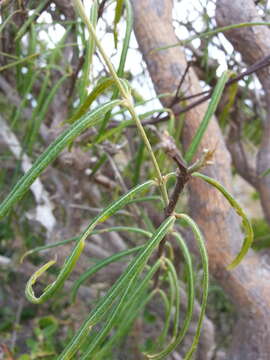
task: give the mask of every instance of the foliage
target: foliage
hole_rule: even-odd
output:
[[[194,338],[185,358],[190,360],[197,347],[206,309],[209,284],[208,258],[203,235],[195,222],[186,213],[178,211],[177,201],[181,191],[176,192],[181,176],[166,165],[164,153],[156,149],[157,139],[149,130],[143,127],[141,120],[156,112],[168,112],[170,119],[168,127],[174,143],[179,144],[180,127],[173,135],[174,117],[168,108],[154,109],[139,115],[137,107],[147,102],[135,96],[130,82],[125,79],[125,64],[130,42],[133,18],[129,0],[115,2],[114,33],[115,47],[119,49],[119,23],[125,14],[126,30],[120,53],[119,65],[116,70],[97,36],[96,28],[98,21],[98,2],[94,1],[91,9],[90,20],[80,0],[72,0],[78,15],[77,21],[71,24],[55,48],[44,52],[43,59],[36,60],[42,54],[42,44],[38,44],[35,32],[37,14],[45,7],[48,1],[42,1],[19,29],[15,38],[19,56],[1,67],[0,71],[14,69],[18,74],[17,83],[22,99],[20,106],[12,111],[11,122],[13,129],[18,129],[18,120],[36,83],[42,81],[42,85],[32,117],[24,127],[25,135],[23,141],[29,154],[35,153],[38,134],[51,103],[66,80],[74,75],[67,60],[63,69],[60,65],[61,50],[65,45],[64,40],[75,28],[75,47],[82,41],[85,60],[81,75],[75,82],[78,95],[74,100],[76,107],[70,100],[70,112],[62,125],[67,127],[36,159],[33,165],[16,183],[0,205],[0,219],[4,222],[7,216],[11,223],[16,216],[15,205],[21,201],[32,185],[60,155],[65,148],[71,150],[79,136],[87,130],[93,129],[95,136],[86,144],[81,145],[82,150],[93,149],[98,155],[99,145],[109,140],[116,145],[128,127],[135,124],[139,138],[139,145],[133,158],[132,169],[124,169],[131,174],[130,188],[121,195],[115,192],[115,199],[92,219],[81,233],[75,237],[32,249],[23,255],[23,259],[28,255],[73,242],[74,247],[52,282],[37,295],[34,286],[40,278],[58,259],[51,260],[34,272],[26,284],[25,295],[30,302],[40,304],[52,299],[60,293],[79,260],[90,235],[114,231],[140,234],[148,239],[138,245],[114,254],[90,266],[74,283],[71,290],[71,302],[75,301],[78,290],[85,281],[110,264],[124,259],[127,265],[122,274],[102,297],[98,299],[80,327],[62,350],[55,342],[54,337],[59,328],[59,321],[51,316],[36,319],[35,338],[28,341],[31,355],[23,354],[18,359],[52,358],[71,359],[79,353],[81,359],[106,359],[129,332],[137,318],[144,312],[150,302],[156,297],[160,297],[164,303],[165,315],[164,326],[156,343],[143,351],[148,359],[164,359],[181,344],[190,327],[193,316],[195,296],[195,271],[192,257],[184,239],[180,236],[176,224],[185,223],[194,234],[199,251],[203,273],[201,288],[201,307]],[[226,71],[217,82],[204,118],[185,154],[183,164],[179,167],[180,175],[186,171],[187,183],[191,176],[199,178],[218,189],[242,219],[245,238],[240,252],[229,266],[233,268],[239,264],[252,244],[253,232],[247,216],[235,198],[219,182],[197,172],[208,164],[213,149],[203,154],[198,162],[191,163],[197,151],[209,123],[218,106],[226,84],[232,73]],[[174,250],[170,243],[176,243],[177,250],[183,255],[186,271],[186,281],[185,288],[188,295],[188,304],[183,323],[179,323],[181,277],[176,267]],[[100,76],[88,91],[90,74],[95,48],[106,65],[107,76]],[[158,228],[153,225],[141,203],[157,201],[159,211],[170,209],[169,213],[165,212]],[[125,209],[132,209],[138,218],[132,225],[124,223],[111,227],[105,222]],[[103,165],[109,156],[104,151],[94,166],[92,177]],[[1,229],[1,237],[11,237],[10,222]],[[219,29],[205,33],[198,37],[210,36],[227,29]],[[1,25],[2,32],[12,19],[11,13]],[[122,121],[111,128],[112,118],[121,117]],[[54,72],[59,72],[57,82],[50,86]],[[107,224],[105,228],[95,229],[101,223]],[[28,76],[21,76],[25,65]],[[45,69],[41,65],[43,60],[46,64]],[[229,108],[224,115],[229,116]],[[143,170],[147,163],[148,171]],[[141,182],[143,177],[149,180]],[[25,36],[28,41],[25,47]]]

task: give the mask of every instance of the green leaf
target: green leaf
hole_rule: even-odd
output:
[[[29,137],[27,143],[28,149],[31,153],[33,145],[35,143],[37,135],[38,135],[40,126],[48,112],[48,109],[50,104],[53,100],[54,99],[57,92],[64,82],[70,75],[69,74],[65,74],[57,81],[45,98],[42,107],[39,107],[39,103],[38,101],[37,107],[37,111],[34,111],[33,114],[31,121],[32,125],[30,130],[29,133]]]
[[[120,60],[117,72],[118,77],[123,78],[124,76],[124,70],[130,41],[131,35],[133,28],[133,12],[130,0],[125,0],[126,10],[126,28],[125,35],[122,48]],[[104,131],[105,130],[110,119],[110,112],[108,112],[104,118],[103,122],[100,127],[98,137],[97,135],[97,139],[98,141],[99,137],[103,135]],[[112,100],[118,97],[119,93],[119,89],[115,88],[112,95]]]
[[[98,144],[101,143],[115,135],[122,132],[122,130],[128,126],[133,124],[134,123],[133,120],[126,120],[121,122],[120,122],[118,126],[115,127],[104,132],[102,136],[98,136],[96,140],[95,139],[94,144]]]
[[[100,261],[95,265],[91,267],[82,274],[79,278],[74,284],[71,291],[71,301],[74,302],[78,292],[79,288],[82,284],[84,282],[94,275],[96,273],[101,269],[112,263],[113,263],[123,258],[140,250],[144,246],[137,246],[137,247],[130,249],[122,251],[109,257],[104,260]]]
[[[175,221],[175,217],[171,216],[166,219],[155,232],[150,240],[129,265],[125,271],[102,299],[98,302],[96,307],[89,315],[77,333],[63,352],[58,358],[58,360],[66,360],[72,358],[76,353],[89,332],[89,330],[103,318],[116,298],[126,287],[143,269],[149,258],[154,250],[167,233],[169,232]]]
[[[229,87],[228,91],[228,95],[229,97],[228,102],[224,107],[219,117],[219,122],[222,129],[225,127],[228,121],[230,113],[230,111],[233,106],[238,90],[238,83],[236,82]]]
[[[15,38],[15,41],[17,41],[21,39],[26,32],[28,28],[34,20],[38,17],[49,1],[50,0],[42,0],[44,1],[40,1],[38,5],[29,17],[23,24],[20,28]]]
[[[254,236],[252,226],[246,215],[244,211],[240,205],[232,195],[217,181],[203,174],[199,173],[193,173],[192,176],[198,177],[210,184],[220,191],[228,201],[242,219],[242,224],[246,235],[241,249],[236,257],[228,267],[228,269],[232,269],[236,267],[242,260],[247,253],[253,242]]]
[[[99,81],[97,85],[91,92],[87,97],[84,102],[72,116],[72,117],[67,120],[68,123],[72,123],[74,122],[86,113],[89,108],[96,98],[100,95],[106,90],[114,84],[114,80],[112,78],[108,78],[106,77]]]
[[[89,84],[90,78],[90,71],[93,60],[93,56],[95,51],[95,47],[96,47],[94,38],[90,35],[89,36],[88,44],[86,46],[86,53],[84,61],[83,72],[82,78],[80,86],[82,88],[81,93],[81,100],[84,100],[87,96],[87,89]],[[94,28],[96,28],[98,17],[98,4],[97,0],[94,0],[92,5],[91,8],[90,16],[90,20],[93,25]]]
[[[176,239],[177,243],[181,250],[187,267],[187,289],[188,299],[187,310],[183,322],[182,327],[178,334],[175,334],[179,323],[175,320],[174,327],[174,336],[170,343],[158,353],[144,353],[148,358],[157,360],[158,359],[163,359],[173,351],[176,347],[180,345],[184,338],[190,326],[192,318],[194,306],[195,292],[194,275],[190,253],[182,237],[179,233],[173,232],[172,234]],[[200,243],[201,245],[201,238]]]
[[[173,330],[173,335],[172,333],[173,338],[176,338],[179,325],[179,321],[180,301],[180,292],[177,273],[175,267],[172,262],[172,261],[167,258],[164,258],[164,261],[167,266],[168,270],[170,287],[171,287],[172,299],[172,305],[173,305],[175,309],[174,313]],[[173,314],[173,311],[170,313]]]
[[[264,177],[270,174],[270,168],[265,171],[261,173],[263,174],[261,174],[260,177]]]
[[[158,288],[154,290],[157,295],[160,295],[164,305],[165,311],[164,325],[161,333],[159,337],[158,338],[157,343],[160,344],[160,347],[164,348],[164,342],[167,336],[169,330],[170,324],[171,311],[170,306],[170,300],[169,300],[167,295],[162,289]]]
[[[116,5],[114,21],[114,36],[115,48],[117,48],[118,37],[117,30],[117,25],[119,22],[121,18],[124,2],[124,0],[116,0]]]
[[[39,53],[33,53],[35,54],[30,54],[30,55],[20,59],[11,63],[5,64],[7,65],[0,66],[0,72],[1,72],[8,69],[12,67],[14,67],[23,63],[32,61],[32,59],[33,59],[40,55]]]
[[[86,360],[93,356],[97,347],[102,343],[109,332],[119,321],[122,315],[123,320],[119,322],[121,324],[125,318],[125,315],[127,311],[141,294],[141,293],[145,291],[145,288],[149,286],[149,283],[151,279],[160,266],[160,260],[158,260],[151,268],[143,280],[137,282],[137,286],[132,285],[136,281],[136,276],[128,283],[123,295],[121,295],[119,300],[115,306],[106,323],[103,329],[99,333],[95,340],[90,346],[85,354],[83,355],[82,360]]]
[[[69,257],[67,258],[56,279],[53,283],[47,286],[44,291],[41,295],[37,297],[34,292],[33,286],[36,282],[39,277],[49,268],[56,263],[56,260],[52,260],[44,265],[31,276],[27,283],[26,287],[25,292],[27,299],[33,303],[42,303],[51,298],[52,295],[61,288],[75,266],[83,250],[85,245],[85,241],[95,228],[97,224],[102,223],[124,206],[126,205],[131,198],[136,195],[141,191],[148,189],[150,186],[155,184],[154,180],[150,180],[146,182],[135,187],[108,206],[98,215],[92,220],[88,226],[80,236]]]
[[[226,71],[222,75],[218,81],[212,96],[206,112],[201,123],[196,132],[193,139],[186,152],[185,157],[185,159],[189,164],[196,152],[207,129],[209,123],[215,112],[222,95],[225,85],[229,78],[231,74],[231,73]]]
[[[199,340],[201,332],[202,326],[207,304],[208,293],[209,289],[209,279],[208,258],[206,248],[204,243],[204,239],[202,234],[196,223],[188,215],[184,214],[178,214],[177,217],[184,220],[190,227],[194,235],[198,245],[202,261],[203,274],[202,285],[202,294],[201,309],[194,338],[191,346],[188,352],[185,357],[185,360],[189,360],[192,356],[197,347]]]
[[[130,294],[130,301],[127,301],[125,305],[120,314],[118,322],[118,326],[111,337],[104,343],[100,350],[95,356],[95,360],[101,360],[106,359],[106,355],[111,353],[111,349],[117,344],[122,340],[120,339],[126,338],[127,334],[131,328],[133,323],[147,304],[153,297],[153,296],[159,292],[163,291],[159,289],[153,290],[148,296],[146,291],[152,276],[153,276],[156,269],[152,267],[142,281],[138,281],[139,286],[135,287],[135,291]],[[134,294],[136,295],[134,299]]]
[[[89,236],[109,232],[119,232],[124,231],[136,233],[143,235],[148,237],[152,235],[152,233],[142,229],[133,227],[121,226],[113,226],[115,227],[111,227],[98,230],[95,230],[90,233]],[[72,242],[78,241],[80,237],[76,236],[69,239],[64,240],[51,244],[40,246],[33,249],[29,250],[23,254],[19,262],[23,262],[26,257],[33,254],[46,250],[60,246],[65,245]],[[129,201],[128,204],[130,203]]]
[[[192,36],[188,39],[179,42],[174,44],[162,47],[156,48],[155,51],[165,50],[168,49],[179,46],[184,46],[189,43],[198,38],[201,39],[216,35],[219,33],[224,32],[229,30],[238,29],[246,27],[261,26],[270,26],[270,22],[246,22],[244,23],[239,23],[217,28],[203,33]]]
[[[43,170],[47,168],[49,164],[53,162],[64,148],[85,130],[91,126],[93,126],[102,121],[102,117],[107,111],[122,103],[120,100],[113,100],[98,107],[94,110],[88,113],[75,123],[73,124],[56,139],[42,154],[35,162],[30,170],[20,179],[6,198],[0,205],[0,219],[8,212],[15,203],[19,201],[28,190],[37,177],[41,174]]]
[[[21,12],[21,10],[17,10],[8,15],[6,19],[3,21],[3,17],[2,20],[3,22],[0,25],[0,33],[2,33],[4,29],[4,28],[12,18],[14,15],[20,12]]]
[[[135,163],[133,177],[132,176],[133,185],[136,185],[139,181],[142,165],[143,164],[144,154],[145,145],[144,145],[143,141],[141,141],[138,147],[137,153],[135,159]]]

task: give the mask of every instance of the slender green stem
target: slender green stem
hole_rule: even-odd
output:
[[[16,66],[25,62],[31,61],[32,59],[36,58],[39,54],[40,53],[36,53],[32,54],[26,57],[20,59],[14,62],[10,63],[9,63],[0,67],[0,72],[1,72],[10,68]]]
[[[121,95],[124,100],[124,105],[128,110],[135,122],[140,135],[143,140],[148,151],[154,166],[159,184],[163,200],[166,206],[169,201],[166,187],[157,161],[147,136],[133,105],[132,98],[129,91],[124,86],[117,74],[115,69],[109,58],[105,52],[97,36],[94,28],[87,16],[83,5],[81,0],[73,0],[74,7],[76,8],[78,12],[88,29],[95,42],[98,49],[101,55],[119,90]]]

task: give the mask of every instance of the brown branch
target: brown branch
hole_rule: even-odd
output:
[[[270,66],[270,55],[268,55],[258,61],[249,67],[248,69],[237,76],[228,80],[225,85],[225,89],[226,88],[237,82],[241,80],[246,76],[250,75],[259,71],[265,68],[266,67]],[[214,89],[211,89],[192,95],[180,98],[179,97],[179,101],[183,101],[187,100],[207,94],[212,95]]]
[[[202,96],[201,98],[184,107],[177,106],[173,108],[175,114],[178,115],[185,113],[205,102],[211,98],[213,92],[213,88],[209,90],[203,91],[198,93],[183,97],[178,97],[177,102],[190,100],[196,97]],[[246,76],[259,71],[269,66],[270,66],[270,54],[262,59],[250,66],[247,70],[235,77],[231,79],[229,79],[225,85],[225,88],[227,88],[233,84],[240,81]],[[161,118],[159,114],[158,116],[142,122],[144,126],[145,125],[155,124],[168,121],[171,118],[168,115]],[[175,100],[173,100],[173,105],[175,105]]]
[[[164,212],[165,215],[163,220],[172,215],[175,209],[180,196],[186,184],[190,178],[190,173],[175,143],[173,138],[165,131],[161,136],[161,146],[164,150],[167,155],[175,162],[178,168],[176,183],[172,193],[169,200],[169,203],[165,209]],[[165,245],[167,241],[168,236],[165,236],[159,245],[156,258],[157,259],[161,258],[164,252]],[[161,270],[159,268],[155,275],[154,279],[154,283],[153,287],[155,288],[158,286],[158,282]]]
[[[69,99],[72,95],[75,88],[76,81],[78,77],[78,75],[83,66],[85,61],[86,52],[84,49],[84,52],[82,56],[80,57],[75,70],[72,74],[70,78],[70,83],[68,93],[68,97]]]
[[[186,113],[194,108],[195,108],[209,100],[211,97],[213,92],[213,88],[209,90],[202,91],[198,93],[183,97],[175,97],[170,103],[167,107],[171,107],[175,115],[178,115]],[[252,65],[247,70],[235,77],[231,79],[225,84],[225,88],[227,88],[233,84],[240,81],[246,76],[259,71],[269,66],[270,66],[270,54]],[[164,112],[160,112],[156,117],[152,117],[141,122],[144,126],[149,125],[155,125],[159,123],[166,122],[170,119],[170,116],[168,115],[161,117]],[[199,96],[203,96],[201,98],[183,107],[175,103],[177,102],[190,100]],[[115,126],[119,125],[118,122],[112,122],[109,128],[115,127]],[[182,87],[182,80],[184,81],[185,77],[183,75],[180,82]],[[127,127],[136,127],[136,125],[132,124]]]
[[[180,91],[185,80],[189,70],[192,64],[192,63],[190,60],[187,64],[185,71],[183,75],[180,80],[179,84],[177,88],[175,96],[171,103],[169,107],[171,108],[179,102],[181,98],[180,93]]]
[[[98,14],[98,20],[101,16],[102,17],[105,7],[107,0],[102,0],[100,4],[99,3]]]

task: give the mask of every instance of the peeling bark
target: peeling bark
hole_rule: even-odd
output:
[[[228,294],[237,307],[241,316],[241,325],[248,327],[244,333],[247,337],[242,339],[245,343],[245,359],[269,359],[270,347],[270,295],[269,278],[270,272],[258,255],[251,251],[242,264],[232,271],[228,271],[226,267],[231,261],[239,248],[242,238],[238,216],[233,211],[224,198],[208,185],[193,179],[190,185],[190,202],[191,214],[204,233],[210,261],[210,271]],[[135,20],[135,33],[157,93],[169,93],[174,94],[187,65],[183,51],[179,47],[158,51],[150,51],[160,47],[176,43],[177,41],[172,24],[172,0],[132,0]],[[207,174],[217,179],[231,190],[231,179],[230,156],[225,146],[223,137],[215,119],[212,119],[200,147],[199,152],[204,148],[216,149],[215,153],[214,164],[211,168],[207,169]],[[183,142],[185,147],[189,144],[205,113],[207,104],[203,104],[187,112],[185,122]],[[182,88],[188,96],[201,91],[200,84],[194,72],[191,68]],[[240,349],[233,346],[230,359],[239,359]],[[164,106],[168,106],[173,98],[169,96],[162,100]],[[256,357],[249,356],[249,346],[255,349]],[[251,343],[248,337],[251,331],[256,332],[257,336],[253,338]],[[250,325],[250,320],[256,324],[256,329]],[[176,115],[178,108],[174,108]]]

